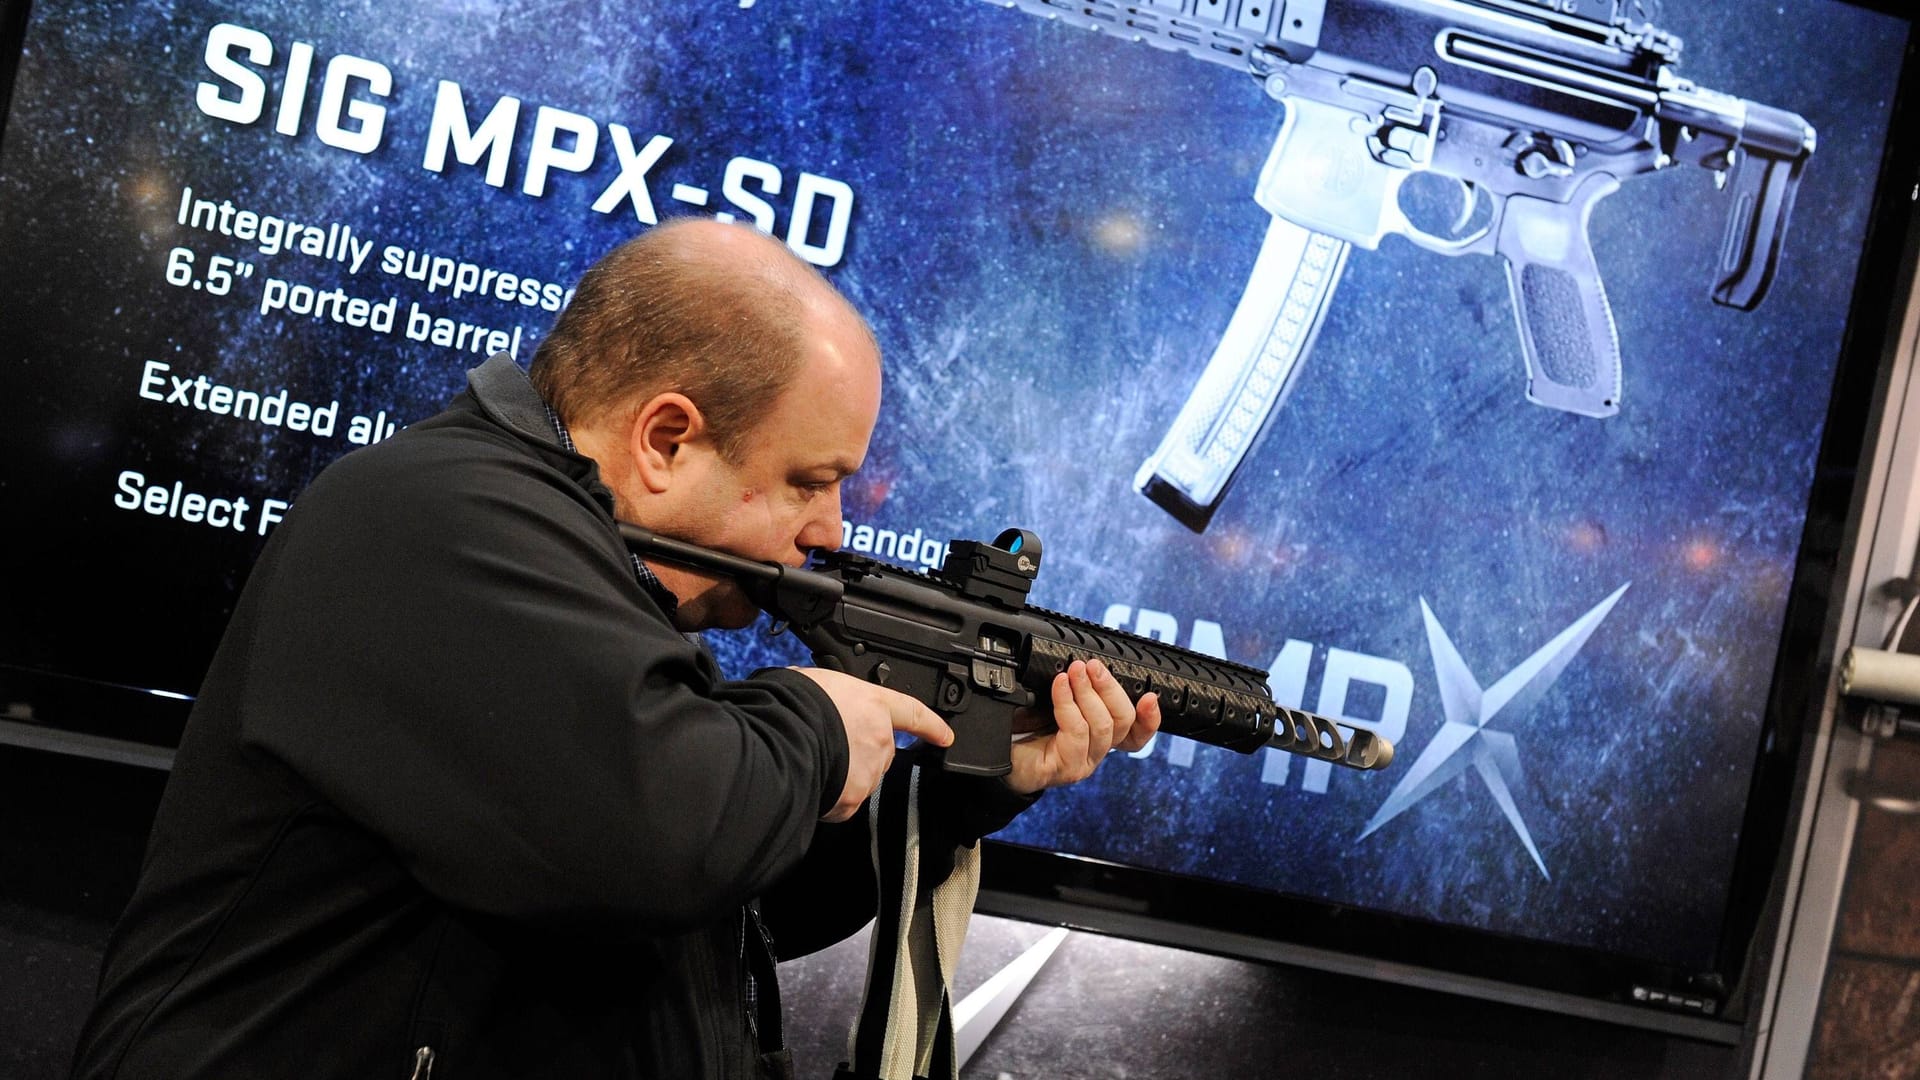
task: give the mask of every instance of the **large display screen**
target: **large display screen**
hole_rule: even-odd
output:
[[[1045,539],[1034,603],[1268,669],[1276,697],[1393,739],[1394,766],[1368,775],[1267,751],[1248,757],[1168,738],[1035,807],[1002,836],[1015,844],[1699,971],[1714,964],[1800,542],[1909,31],[1905,20],[1828,0],[1525,3],[1520,0],[1187,1],[1140,5],[796,0],[558,5],[35,1],[28,16],[0,152],[0,400],[0,513],[9,525],[0,656],[11,701],[58,682],[192,694],[263,538],[324,464],[435,412],[491,350],[528,359],[582,269],[664,216],[708,213],[756,223],[819,267],[869,317],[886,358],[886,398],[867,467],[845,489],[846,547],[926,566],[949,540],[1024,526]],[[715,643],[736,668],[782,652],[747,635]]]

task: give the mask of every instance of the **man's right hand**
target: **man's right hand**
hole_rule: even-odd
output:
[[[845,786],[833,808],[822,819],[828,822],[840,822],[850,819],[878,785],[895,755],[895,732],[905,732],[945,748],[953,742],[952,730],[938,715],[917,699],[841,672],[798,666],[795,670],[816,682],[835,704],[843,723],[850,752]]]

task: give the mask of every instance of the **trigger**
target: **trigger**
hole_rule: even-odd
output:
[[[1470,180],[1460,179],[1459,183],[1463,192],[1463,197],[1458,215],[1451,226],[1450,235],[1457,237],[1463,235],[1471,223],[1481,198],[1482,190],[1477,184]]]

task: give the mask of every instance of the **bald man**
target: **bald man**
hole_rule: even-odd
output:
[[[616,519],[743,556],[795,565],[841,539],[840,486],[863,463],[881,400],[880,354],[864,321],[809,265],[747,227],[692,219],[657,227],[590,268],[526,374],[503,355],[480,366],[447,411],[327,468],[278,527],[251,576],[189,720],[133,901],[115,932],[74,1068],[76,1077],[752,1077],[788,1075],[772,965],[843,938],[874,915],[865,801],[893,760],[896,731],[944,746],[952,733],[920,702],[834,672],[796,667],[729,680],[687,631],[747,625],[758,612],[731,582],[632,557],[616,533]],[[926,842],[964,845],[1004,824],[1040,791],[1090,775],[1109,749],[1137,749],[1158,726],[1155,700],[1130,701],[1105,670],[1076,664],[1053,685],[1055,733],[1015,745],[1013,775],[988,782],[932,774]]]

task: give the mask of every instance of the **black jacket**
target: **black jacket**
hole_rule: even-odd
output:
[[[434,1080],[503,1076],[700,1078],[754,1076],[764,1069],[750,1026],[747,967],[767,948],[742,908],[760,896],[773,940],[789,956],[839,940],[873,915],[865,824],[817,825],[843,785],[849,752],[832,702],[807,679],[780,669],[729,682],[637,583],[591,461],[557,447],[537,397],[510,361],[494,359],[448,411],[328,467],[278,526],[252,574],[197,700],[157,817],[137,892],[112,940],[74,1068],[76,1077],[410,1077],[430,1047]],[[946,825],[974,837],[1009,818],[1019,803],[1004,800]]]

